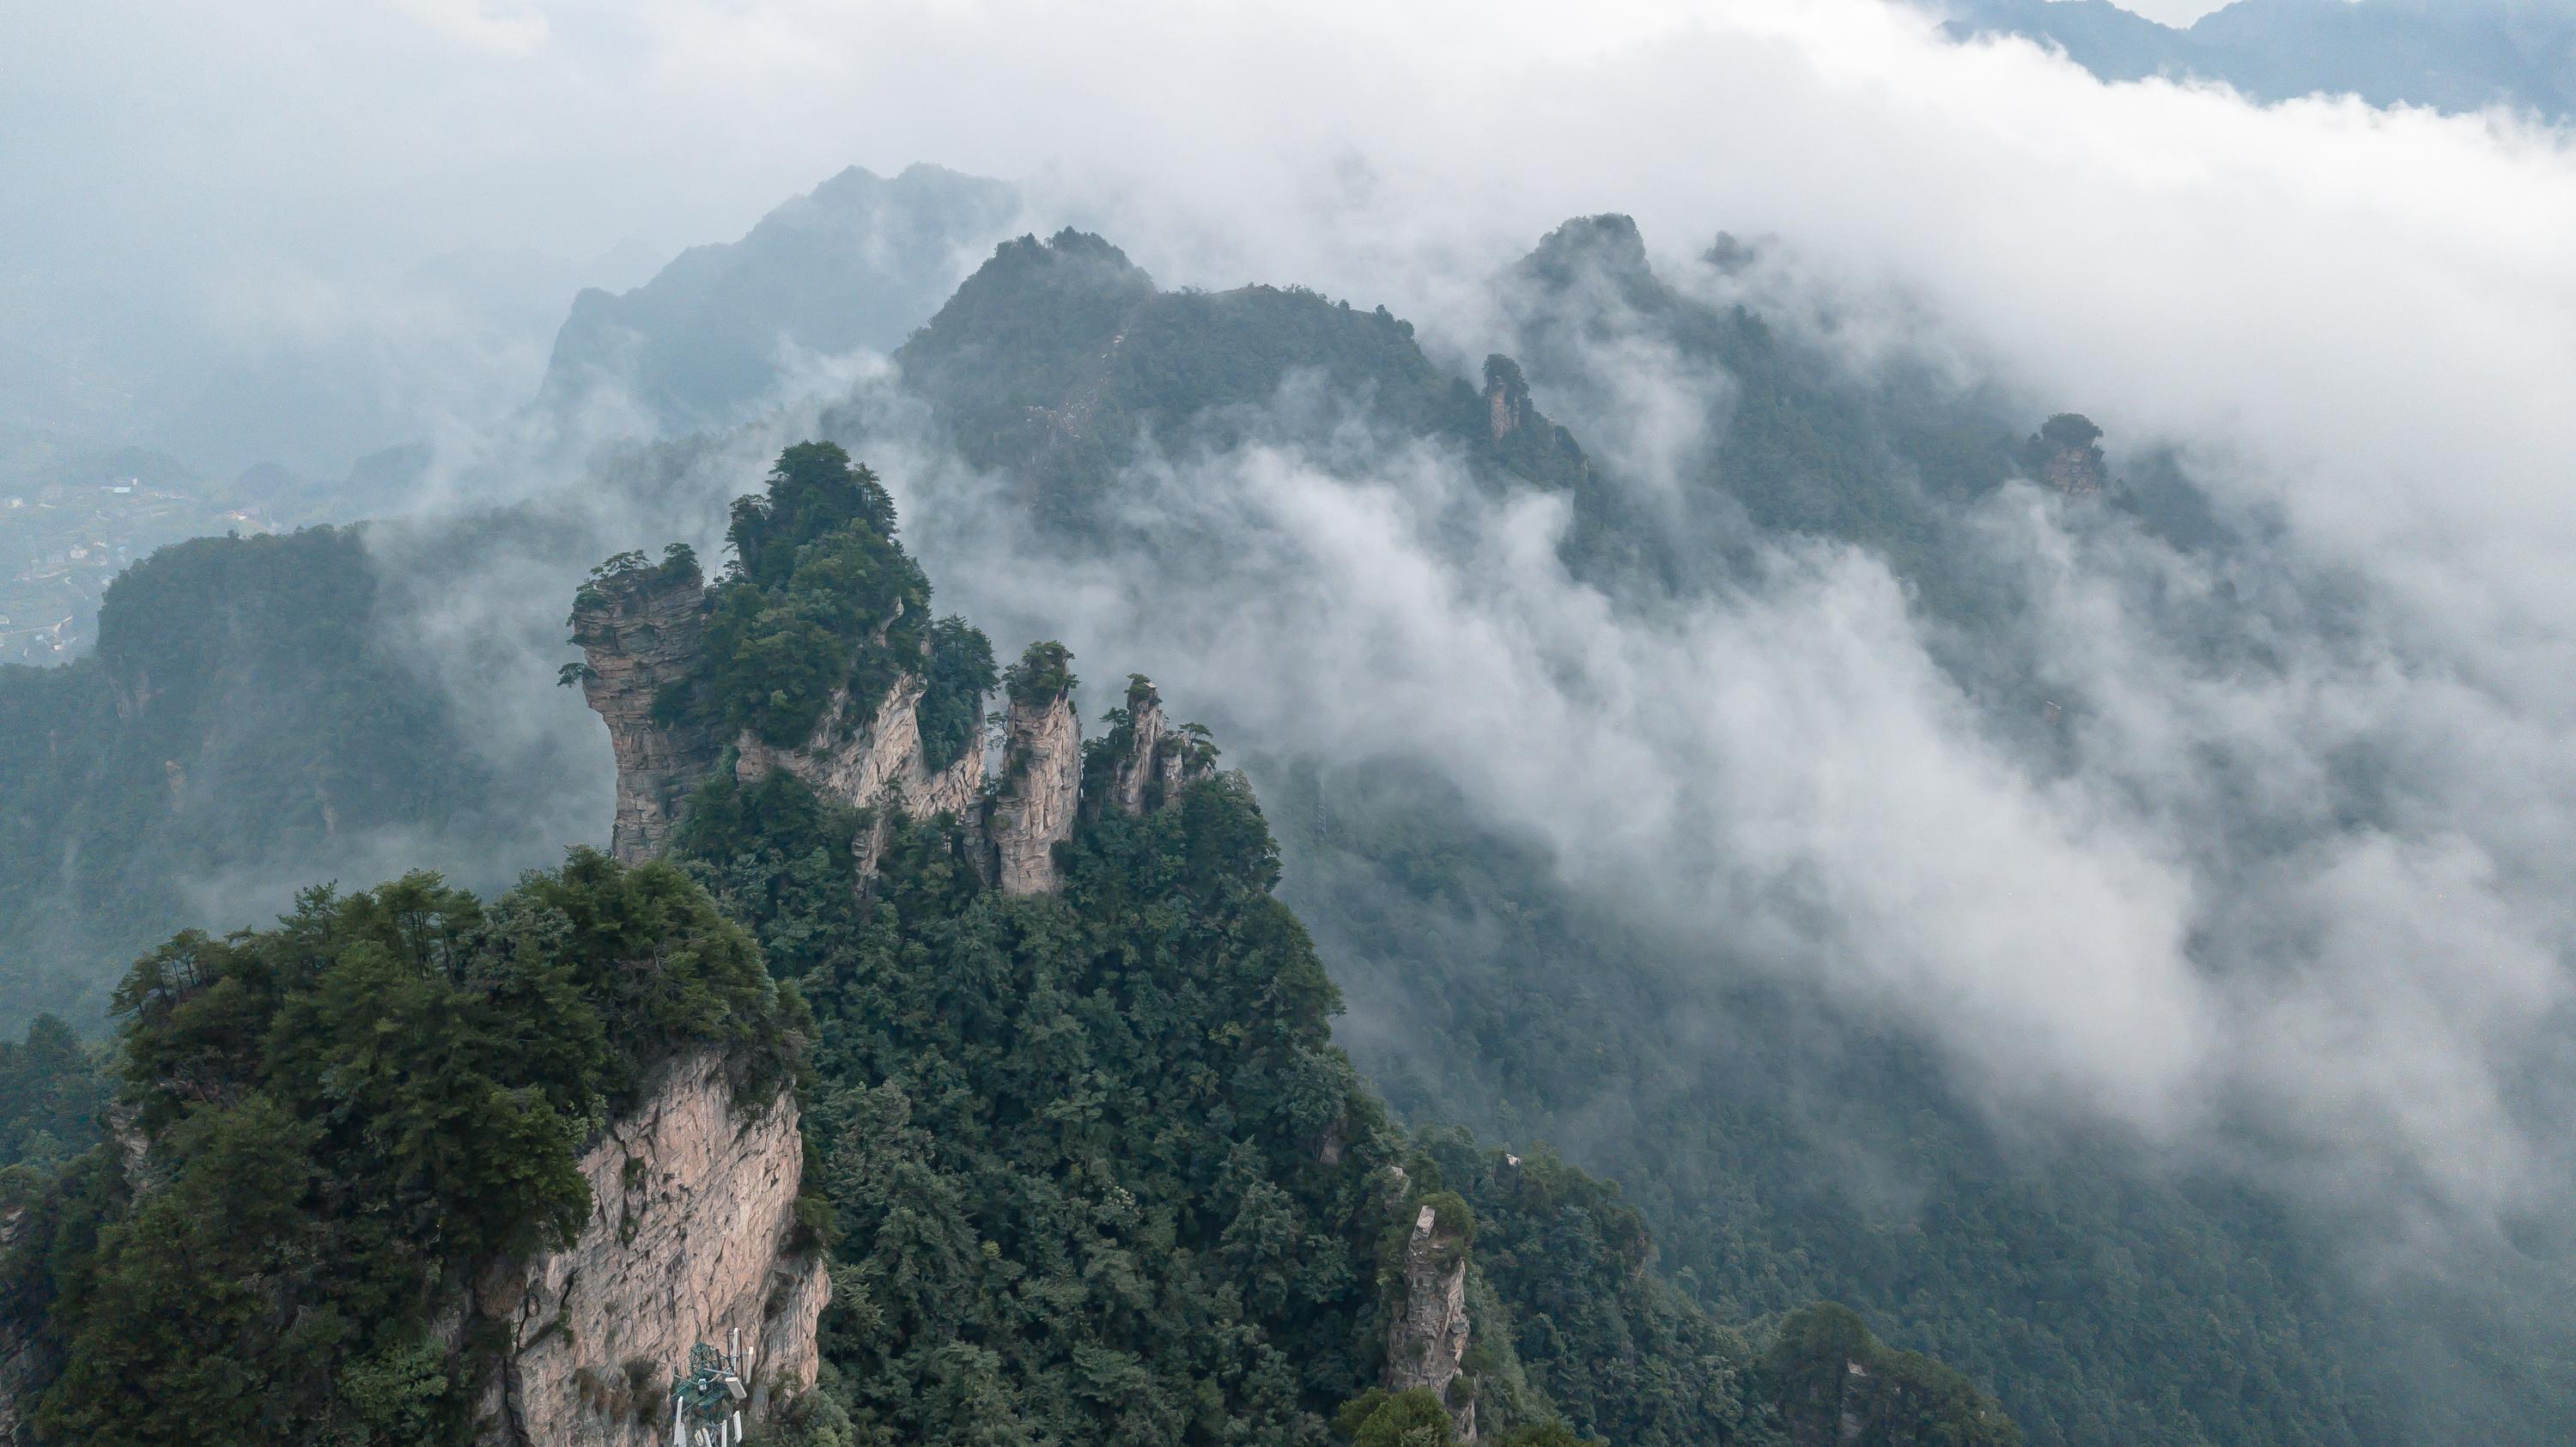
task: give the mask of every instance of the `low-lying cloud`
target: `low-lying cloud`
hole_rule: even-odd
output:
[[[1102,677],[1138,667],[1239,744],[1425,759],[1488,813],[1547,843],[1571,884],[1711,943],[1709,967],[1795,977],[1931,1041],[1999,1120],[2101,1118],[2178,1160],[2216,1160],[2321,1200],[2474,1228],[2566,1196],[2570,952],[2576,952],[2576,487],[2576,162],[2565,135],[2510,117],[2378,111],[2328,98],[2257,108],[2214,86],[2107,85],[2023,42],[1946,45],[1927,13],[1855,0],[1743,0],[1727,5],[1305,7],[1292,28],[1181,5],[725,6],[660,1],[611,13],[567,4],[438,7],[463,49],[433,71],[517,102],[444,144],[499,158],[512,116],[545,141],[479,192],[462,164],[426,165],[422,196],[544,219],[547,243],[582,255],[566,197],[585,197],[613,241],[649,189],[706,172],[673,207],[707,235],[857,158],[884,170],[916,157],[1024,181],[1034,216],[1086,219],[1171,285],[1299,282],[1407,316],[1462,374],[1512,330],[1487,278],[1570,214],[1633,212],[1667,276],[1719,302],[1745,298],[1859,370],[1900,358],[2103,422],[2123,465],[2169,447],[2254,547],[2182,551],[2097,506],[2014,484],[1973,504],[1964,545],[2018,605],[1984,637],[1959,639],[1868,552],[1775,538],[1745,577],[1681,606],[1639,610],[1568,574],[1555,555],[1562,505],[1529,495],[1494,504],[1444,452],[1366,433],[1159,458],[1130,475],[1138,549],[1070,563],[1025,535],[995,481],[947,459],[867,359],[813,359],[866,396],[867,444],[944,596],[1009,644],[1062,635]],[[708,534],[801,415],[714,444],[638,508],[628,494],[551,493],[576,532],[522,549],[506,584],[457,598],[425,637],[523,758],[572,758],[597,729],[559,693],[535,704],[493,679],[542,679],[566,581],[601,552]],[[1614,325],[1545,404],[1643,496],[1686,510],[1731,382]],[[1721,278],[1691,262],[1719,231],[1784,238],[1750,269]],[[527,486],[506,446],[465,471],[479,499]],[[1986,685],[2008,663],[2063,711],[2050,721]],[[565,114],[601,93],[634,102],[627,133]],[[434,99],[397,79],[385,112],[415,116]]]

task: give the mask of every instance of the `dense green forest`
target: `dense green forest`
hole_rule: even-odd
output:
[[[1916,1045],[1748,975],[1721,998],[1689,984],[1688,948],[1570,893],[1545,853],[1491,827],[1433,771],[1395,753],[1334,761],[1263,752],[1250,764],[1281,809],[1290,898],[1368,1010],[1353,1052],[1406,1120],[1463,1122],[1508,1142],[1560,1141],[1630,1186],[1686,1291],[1728,1320],[1772,1317],[1824,1296],[1864,1305],[1910,1346],[1962,1364],[2000,1390],[2039,1442],[2300,1442],[2366,1439],[2390,1425],[2350,1366],[2367,1348],[2333,1267],[2254,1193],[2136,1173],[2118,1143],[2065,1141],[2039,1157],[1997,1139]],[[1660,280],[1632,221],[1611,215],[1568,222],[1497,283],[1522,363],[1494,358],[1483,394],[1428,363],[1402,322],[1296,291],[1159,292],[1111,246],[1078,233],[1008,244],[905,349],[908,374],[965,454],[1025,480],[1033,516],[1077,550],[1123,541],[1186,576],[1185,532],[1115,533],[1121,477],[1145,449],[1284,437],[1325,448],[1328,430],[1288,401],[1309,378],[1387,435],[1450,445],[1489,487],[1562,491],[1573,505],[1566,564],[1624,597],[1684,596],[1741,579],[1758,540],[1802,532],[1886,556],[1927,610],[1972,629],[2022,606],[1965,545],[1962,509],[2041,460],[2002,399],[1894,365],[1861,380],[1812,342],[1794,342],[1753,310]],[[1641,336],[1686,364],[1728,377],[1705,451],[1685,457],[1681,509],[1654,507],[1594,463],[1530,401],[1534,383],[1577,414],[1611,414],[1593,358]],[[2099,502],[2188,547],[2222,538],[2185,483],[2161,467],[2109,487]],[[1916,1205],[1893,1211],[1851,1187],[1855,1158],[1894,1174]],[[1971,657],[1990,698],[2020,698],[2010,660]],[[1705,263],[1720,275],[1749,263],[1748,249],[1721,239]],[[1497,415],[1528,419],[1496,437]]]
[[[1499,827],[1394,742],[1377,756],[1328,760],[1258,748],[1247,762],[1280,822],[1289,898],[1362,1008],[1352,1054],[1406,1121],[1459,1122],[1511,1143],[1549,1141],[1627,1186],[1686,1291],[1731,1321],[1776,1315],[1823,1296],[1866,1309],[1902,1347],[1936,1354],[1996,1389],[2038,1443],[2322,1443],[2404,1439],[2429,1395],[2466,1430],[2511,1431],[2502,1363],[2493,1389],[2427,1380],[2332,1248],[2268,1196],[2237,1181],[2149,1168],[2117,1137],[2002,1138],[1919,1043],[1748,969],[1711,991],[1707,943],[1674,940],[1567,887],[1547,851]],[[2104,484],[2079,506],[2183,550],[2242,547],[2169,457],[2129,457],[2113,476],[2089,422],[2013,412],[2009,399],[1897,361],[1856,373],[1823,341],[1726,298],[1760,251],[1721,237],[1689,287],[1658,278],[1632,221],[1611,215],[1570,221],[1496,282],[1519,361],[1488,364],[1488,393],[1424,386],[1422,355],[1369,312],[1291,292],[1160,293],[1096,237],[1009,245],[907,349],[909,376],[967,454],[1031,482],[1030,513],[1085,557],[1123,546],[1132,565],[1185,579],[1209,557],[1190,528],[1114,506],[1148,448],[1286,439],[1335,457],[1308,380],[1382,434],[1448,445],[1488,487],[1561,490],[1574,506],[1563,554],[1570,569],[1639,608],[1741,583],[1766,540],[1806,534],[1885,557],[1928,617],[1934,650],[2042,773],[2060,767],[2020,661],[1997,644],[2031,603],[1969,536],[1968,512],[2012,476],[2036,478],[2061,433],[2092,450]],[[1492,398],[1615,424],[1617,383],[1592,369],[1642,352],[1719,377],[1704,448],[1679,455],[1674,506],[1653,507],[1550,422],[1504,434],[1548,441],[1544,466],[1495,447]],[[2199,621],[2213,655],[2261,659],[2260,621],[2222,609]],[[2476,1313],[2453,1302],[2417,1321],[2479,1363]],[[1268,316],[1271,339],[1246,345],[1237,329]]]
[[[747,785],[723,771],[691,801],[673,861],[626,868],[586,849],[488,904],[424,874],[350,896],[317,887],[273,930],[182,934],[139,959],[115,993],[120,1139],[65,1153],[98,1128],[99,1064],[51,1022],[0,1057],[28,1105],[6,1123],[22,1153],[0,1273],[0,1325],[39,1370],[29,1402],[41,1442],[458,1441],[491,1343],[437,1336],[440,1309],[484,1263],[567,1241],[591,1203],[575,1160],[657,1061],[687,1047],[719,1047],[749,1084],[793,1081],[804,1097],[811,1231],[833,1254],[822,1385],[787,1409],[778,1438],[809,1443],[1448,1443],[1448,1408],[1425,1393],[1378,1392],[1405,1222],[1423,1200],[1462,1220],[1475,1344],[1464,1365],[1484,1437],[1513,1447],[1807,1440],[1845,1416],[1845,1402],[1774,1390],[1883,1355],[1867,1337],[1774,1332],[1760,1348],[1659,1277],[1646,1224],[1615,1190],[1551,1156],[1486,1151],[1459,1130],[1409,1138],[1330,1041],[1340,995],[1277,887],[1279,851],[1241,775],[1202,776],[1140,815],[1095,809],[1060,853],[1062,892],[1009,898],[985,884],[951,815],[892,823],[870,874],[854,852],[868,821],[778,770]],[[903,559],[868,474],[791,452],[763,505],[736,509],[751,585],[765,547],[828,566],[870,533],[876,558]],[[1912,1416],[1872,1423],[1872,1444],[2015,1444],[2010,1423],[1962,1377],[1906,1358]],[[757,634],[709,653],[710,675],[733,677],[774,644]],[[1046,692],[1073,683],[1062,647],[1038,646]],[[811,647],[847,659],[852,640],[824,633]]]
[[[1484,1428],[1508,1441],[1553,1429],[1650,1445],[1758,1439],[1775,1425],[1746,1387],[1746,1342],[1653,1275],[1646,1227],[1615,1191],[1550,1158],[1508,1168],[1455,1132],[1438,1156],[1408,1144],[1329,1038],[1340,999],[1301,924],[1275,896],[1280,862],[1266,822],[1239,774],[1206,778],[1142,816],[1095,809],[1063,853],[1062,893],[1010,898],[985,886],[954,817],[894,822],[864,890],[851,889],[867,820],[779,771],[748,785],[722,771],[690,801],[674,850],[814,1008],[817,1040],[807,1127],[839,1249],[824,1349],[832,1370],[809,1425],[857,1441],[1320,1441],[1336,1407],[1372,1385],[1383,1353],[1392,1229],[1421,1194],[1455,1187],[1493,1220],[1500,1252],[1478,1256],[1481,1345],[1469,1363]],[[864,468],[833,473],[797,447],[772,477],[770,506],[736,506],[737,551],[776,549],[769,533],[744,550],[743,526],[784,527],[799,559],[837,557],[861,545],[899,555],[891,512]],[[1062,645],[1040,643],[1004,681],[1026,703],[1076,685]],[[1084,772],[1097,780],[1124,741],[1125,710],[1111,710]],[[710,640],[707,672],[731,677],[748,651]],[[1950,1416],[1978,1428],[1990,1406],[1948,1374],[1970,1411]]]

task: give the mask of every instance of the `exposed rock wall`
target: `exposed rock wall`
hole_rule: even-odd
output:
[[[702,724],[657,719],[654,704],[668,685],[684,685],[702,660],[704,586],[693,568],[680,577],[654,568],[597,583],[577,600],[572,622],[588,666],[582,678],[586,700],[608,726],[618,772],[611,853],[625,863],[641,862],[665,851],[687,796],[719,768],[727,741]],[[747,730],[732,739],[738,777],[748,783],[782,770],[837,802],[924,818],[946,811],[972,827],[981,825],[985,771],[983,750],[973,747],[934,774],[924,756],[917,711],[926,686],[920,674],[907,671],[864,713],[839,689],[808,739],[794,748],[775,748]],[[875,852],[863,839],[862,856],[872,860]]]
[[[647,569],[586,588],[577,598],[571,620],[574,639],[583,649],[587,665],[582,681],[586,701],[608,726],[617,766],[616,802],[610,852],[623,863],[638,863],[662,852],[675,825],[679,805],[718,765],[721,743],[706,726],[690,722],[666,723],[655,718],[654,703],[664,686],[685,681],[699,660],[702,640],[704,584],[695,567]]]
[[[1444,1223],[1433,1204],[1420,1205],[1404,1254],[1402,1286],[1389,1329],[1386,1388],[1398,1392],[1427,1387],[1448,1406],[1460,1440],[1472,1443],[1475,1437],[1475,1405],[1471,1383],[1460,1383],[1469,1334],[1466,1294],[1468,1255],[1460,1223]]]
[[[41,1316],[34,1304],[0,1299],[0,1447],[18,1447],[33,1440],[24,1418],[29,1408],[28,1397],[59,1370],[59,1364],[48,1361],[34,1335]],[[7,1254],[25,1228],[26,1212],[22,1209],[0,1213],[0,1255]]]
[[[929,775],[925,784],[909,798],[909,811],[914,817],[924,818],[946,813],[972,825],[980,823],[986,777],[985,750],[980,740],[969,745],[958,758],[936,774]]]
[[[2051,416],[2035,434],[2025,440],[2021,450],[2021,462],[2037,480],[2049,488],[2073,497],[2102,491],[2110,480],[2105,456],[2099,444],[2104,434],[2100,427],[2082,414],[2062,413]]]
[[[797,1108],[786,1093],[738,1112],[720,1053],[703,1051],[681,1056],[655,1072],[640,1106],[619,1119],[581,1161],[595,1198],[592,1216],[570,1248],[526,1262],[500,1262],[473,1285],[472,1312],[500,1328],[508,1349],[483,1394],[481,1447],[649,1447],[668,1440],[669,1384],[699,1341],[722,1347],[739,1327],[751,1392],[747,1413],[757,1423],[782,1396],[811,1388],[818,1367],[817,1326],[829,1289],[821,1254],[799,1250],[792,1206],[800,1190],[803,1156]]]
[[[2100,449],[2060,446],[2053,449],[2042,464],[2040,480],[2048,487],[2067,495],[2084,495],[2101,491],[2106,480],[2105,464]]]
[[[1153,684],[1140,678],[1131,686],[1127,699],[1126,746],[1111,763],[1105,798],[1096,803],[1133,815],[1159,808],[1176,798],[1184,785],[1212,771],[1212,757],[1200,739],[1170,725]]]
[[[1533,412],[1528,388],[1520,367],[1509,358],[1498,354],[1487,357],[1484,396],[1487,408],[1489,440],[1498,446],[1529,422]]]
[[[1079,804],[1082,770],[1080,728],[1068,693],[1058,692],[1035,702],[1012,699],[1006,719],[1004,779],[990,811],[988,828],[997,863],[996,880],[1005,893],[1016,894],[1053,892],[1062,882],[1052,854],[1053,846],[1071,837]]]
[[[632,864],[665,851],[687,796],[715,772],[730,745],[738,778],[749,783],[782,770],[836,802],[875,811],[856,847],[861,879],[873,872],[894,816],[950,815],[966,828],[977,867],[1008,894],[1044,893],[1062,887],[1052,848],[1070,838],[1083,805],[1140,814],[1166,805],[1189,783],[1212,773],[1215,755],[1202,730],[1173,728],[1152,685],[1139,679],[1130,693],[1127,736],[1094,800],[1085,801],[1082,732],[1067,688],[1028,703],[1013,699],[1005,718],[1001,780],[988,781],[986,751],[973,745],[935,772],[926,758],[919,723],[924,677],[908,670],[863,710],[846,690],[836,692],[812,733],[795,748],[776,748],[747,731],[728,741],[706,726],[657,716],[656,701],[688,683],[701,661],[705,588],[694,567],[637,568],[587,587],[575,602],[574,637],[585,651],[584,696],[608,725],[617,766],[617,801],[611,853]]]
[[[836,690],[828,709],[805,744],[795,749],[773,749],[746,731],[737,741],[737,776],[748,783],[776,769],[789,773],[825,797],[858,807],[897,804],[928,787],[929,777],[923,764],[916,709],[924,688],[919,676],[904,672],[864,718],[853,717],[847,690]]]

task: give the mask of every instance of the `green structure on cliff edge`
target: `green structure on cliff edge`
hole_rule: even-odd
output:
[[[731,1352],[722,1352],[704,1342],[692,1346],[688,1373],[676,1379],[670,1391],[673,1400],[672,1447],[738,1447],[743,1441],[741,1405],[747,1395],[740,1369],[740,1329],[731,1331]]]

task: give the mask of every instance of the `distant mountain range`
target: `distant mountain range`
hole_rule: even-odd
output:
[[[2123,81],[2159,76],[2222,81],[2266,103],[2313,94],[2352,94],[2378,107],[2403,104],[2464,112],[2500,105],[2560,121],[2576,111],[2576,5],[2566,0],[2239,0],[2185,28],[2162,25],[2103,0],[1952,0],[1944,7],[1957,37],[2015,33],[2053,45],[2104,80]]]
[[[542,406],[570,410],[602,395],[632,401],[664,435],[731,425],[783,400],[800,367],[862,349],[888,353],[903,342],[1012,229],[1021,205],[1010,184],[917,163],[889,180],[854,166],[776,207],[739,241],[690,247],[643,285],[616,295],[596,288],[579,292],[558,335],[539,395]]]

